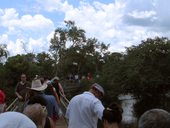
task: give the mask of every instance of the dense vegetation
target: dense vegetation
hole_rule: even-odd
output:
[[[162,37],[149,38],[138,43],[139,45],[126,48],[126,52],[122,53],[109,52],[108,49],[109,45],[99,41],[95,38],[87,38],[83,29],[77,27],[73,21],[65,21],[66,25],[65,27],[56,29],[53,37],[50,43],[49,53],[45,53],[45,52],[37,54],[31,53],[24,54],[22,55],[10,56],[4,45],[0,45],[0,88],[4,90],[7,94],[8,98],[7,100],[14,97],[14,88],[16,84],[19,79],[21,73],[26,73],[28,77],[28,80],[30,80],[37,74],[43,76],[47,76],[52,77],[56,75],[65,80],[68,74],[78,74],[81,76],[87,76],[88,72],[92,74],[93,78],[90,82],[84,79],[81,83],[85,87],[83,88],[88,88],[88,84],[95,81],[103,85],[106,91],[106,95],[104,101],[105,105],[109,103],[113,100],[117,100],[118,94],[124,94],[129,93],[133,94],[136,99],[137,97],[137,102],[135,105],[135,111],[137,116],[143,113],[147,109],[156,107],[163,108],[170,111],[168,99],[168,93],[170,89],[170,39]],[[4,64],[4,57],[6,60]]]

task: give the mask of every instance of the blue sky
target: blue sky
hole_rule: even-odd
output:
[[[109,50],[113,52],[121,52],[125,51],[125,47],[130,47],[130,46],[139,44],[143,40],[149,37],[154,38],[152,37],[159,36],[170,37],[170,10],[168,6],[170,5],[170,0],[0,0],[0,44],[6,44],[11,56],[12,55],[21,54],[29,52],[38,53],[44,51],[48,51],[50,39],[52,38],[55,29],[64,25],[64,20],[71,20],[75,21],[76,25],[81,28],[85,30],[88,37],[95,37],[100,41],[110,45]]]

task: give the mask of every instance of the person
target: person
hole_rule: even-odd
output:
[[[61,97],[60,92],[65,98],[65,94],[62,86],[60,82],[58,81],[60,80],[59,77],[55,76],[57,77],[54,77],[51,81],[51,83],[53,86],[54,87],[59,99],[60,99],[60,95]]]
[[[44,128],[46,121],[47,115],[47,111],[46,107],[41,105],[42,104],[36,103],[32,104],[31,104],[27,106],[26,107],[23,112],[25,115],[26,115],[36,124],[37,128]]]
[[[47,84],[46,83],[42,84],[40,79],[35,79],[32,81],[31,88],[27,88],[30,90],[29,96],[30,94],[30,98],[29,99],[34,96],[38,95],[43,97],[46,101],[47,105],[46,105],[48,114],[48,118],[49,117],[55,122],[58,120],[59,116],[59,107],[57,102],[56,101],[55,97],[52,95],[48,95],[44,94],[44,90],[47,88]]]
[[[31,105],[39,103],[37,104],[39,104],[46,107],[47,106],[47,102],[46,102],[45,98],[40,95],[37,95],[33,96],[30,98],[29,99],[27,102],[27,105]],[[45,124],[44,128],[55,128],[55,125],[53,121],[50,117],[46,116]],[[36,113],[35,115],[33,115],[35,118]],[[25,109],[27,107],[26,105]],[[34,114],[33,112],[32,114]]]
[[[45,94],[49,95],[53,95],[56,99],[57,103],[60,104],[60,100],[55,88],[53,87],[55,86],[53,86],[51,81],[47,79],[48,80],[46,80],[42,83],[46,83],[48,85],[46,89],[45,90]]]
[[[27,80],[26,74],[21,74],[21,81],[17,83],[17,85],[15,89],[15,93],[19,100],[24,101],[26,97],[27,91],[27,87],[31,87],[30,81],[29,83]]]
[[[91,86],[91,87],[89,91],[85,91],[85,92],[76,96],[71,99],[67,108],[65,116],[68,120],[68,128],[97,128],[98,119],[102,119],[104,107],[101,102],[100,100],[104,95],[104,89],[99,84],[95,83]]]
[[[138,126],[138,128],[169,128],[170,126],[170,113],[162,109],[151,109],[147,111],[143,114],[141,116],[139,119]]]
[[[5,93],[0,89],[0,113],[5,112],[6,106],[6,105],[5,101],[6,97]]]
[[[0,128],[37,128],[33,121],[28,117],[25,115],[19,112],[3,112],[5,113],[1,113],[0,116]]]
[[[123,110],[121,106],[114,102],[110,105],[110,106],[104,109],[103,114],[102,120],[104,128],[119,128],[119,125],[122,119],[122,116]]]
[[[26,74],[21,74],[21,81],[17,83],[17,85],[15,89],[15,93],[19,101],[18,102],[18,110],[16,111],[22,112],[23,110],[23,106],[25,101],[27,97],[28,92],[27,87],[31,87],[31,86],[30,82],[27,81]]]

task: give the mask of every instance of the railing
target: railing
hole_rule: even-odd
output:
[[[17,97],[15,100],[14,98],[14,100],[6,109],[6,111],[16,111],[18,107],[17,105],[18,99]]]
[[[62,110],[62,115],[60,115],[64,118],[66,125],[68,125],[68,121],[65,117],[65,112],[66,114],[67,107],[69,103],[69,100],[60,92],[61,97],[60,98],[60,103],[62,104],[59,105],[61,110]],[[18,100],[19,102],[18,98],[15,98],[12,102],[6,109],[6,111],[17,111],[18,107]]]
[[[65,112],[66,114],[67,107],[69,103],[69,100],[60,92],[61,97],[60,102],[61,102],[61,106],[60,106],[62,111],[62,115],[67,125],[68,125],[68,121],[65,117]]]

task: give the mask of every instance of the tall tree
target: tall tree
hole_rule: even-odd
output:
[[[129,48],[127,48],[127,56],[125,57],[127,68],[126,73],[127,77],[126,81],[126,85],[125,87],[129,88],[132,93],[137,97],[141,100],[140,101],[136,106],[139,106],[135,109],[138,111],[139,115],[149,108],[158,107],[165,107],[166,103],[165,99],[167,98],[166,95],[169,90],[170,92],[170,63],[169,65],[170,59],[170,40],[167,38],[161,38],[157,37],[153,39],[149,38],[137,46],[133,46]],[[143,109],[141,109],[142,104],[143,105]]]
[[[53,58],[52,60],[52,57],[47,53],[44,52],[42,53],[37,54],[36,59],[37,66],[40,68],[41,73],[38,75],[46,76],[50,77],[49,78],[54,76],[55,74],[55,62]]]
[[[72,67],[74,69],[76,69],[76,73],[86,73],[89,71],[95,72],[98,71],[101,66],[102,58],[106,52],[108,48],[108,45],[105,45],[105,44],[98,41],[97,39],[93,38],[86,38],[85,31],[82,29],[77,27],[73,21],[65,21],[66,25],[66,27],[64,28],[59,28],[55,30],[54,36],[51,40],[50,51],[55,59],[57,63],[57,71],[60,75],[61,74],[65,75],[66,73],[63,73],[63,69],[67,69],[67,73],[68,72],[69,72],[68,66],[71,70],[69,71],[72,71]],[[69,43],[69,47],[68,45]],[[76,66],[75,64],[76,62]]]
[[[53,56],[58,63],[58,61],[61,57],[62,58],[67,46],[70,45],[70,47],[75,46],[81,46],[86,39],[85,35],[85,31],[84,30],[77,27],[73,21],[65,21],[66,27],[60,28],[60,27],[56,29],[53,37],[51,40],[50,50],[53,55]]]

